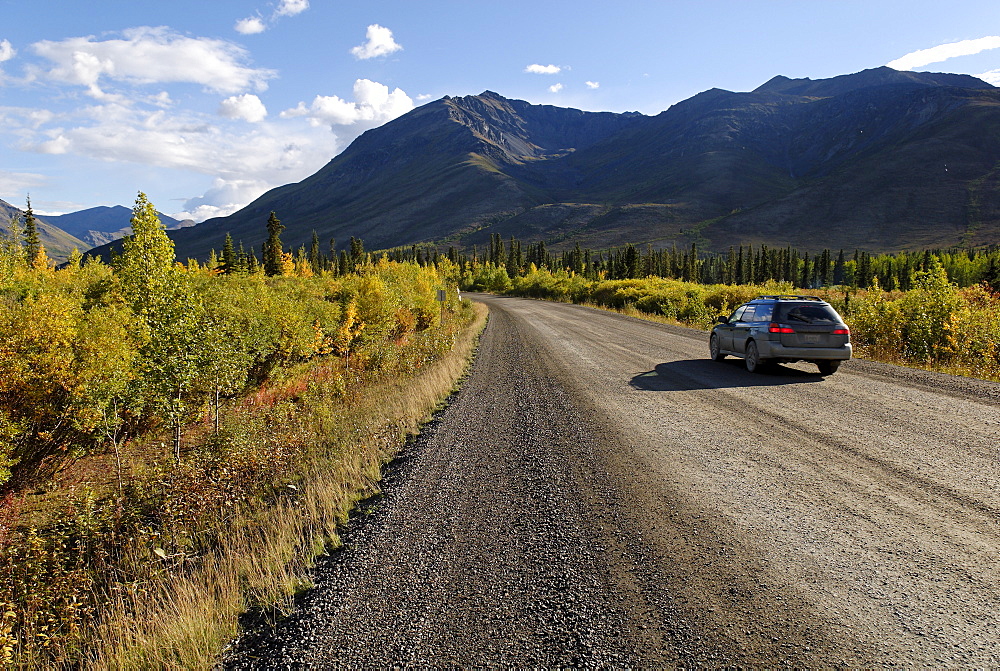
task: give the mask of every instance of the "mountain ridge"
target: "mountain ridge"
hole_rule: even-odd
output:
[[[823,80],[773,78],[750,93],[708,89],[654,116],[631,113],[589,112],[508,99],[490,90],[474,96],[442,97],[364,134],[306,180],[273,189],[234,214],[172,233],[180,256],[204,256],[227,235],[259,250],[269,212],[274,211],[287,227],[282,238],[292,249],[308,243],[314,229],[322,241],[360,237],[370,249],[424,243],[466,247],[485,243],[495,233],[531,241],[599,248],[629,243],[662,245],[695,243],[720,252],[735,244],[795,245],[808,249],[839,245],[875,251],[893,251],[918,245],[989,244],[1000,233],[993,174],[1000,151],[1000,90],[971,76],[874,69]],[[947,179],[941,180],[938,167],[953,162]],[[966,207],[973,191],[979,209]]]

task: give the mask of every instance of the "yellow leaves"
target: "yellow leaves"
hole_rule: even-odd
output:
[[[340,326],[339,327],[333,345],[338,354],[342,356],[348,355],[355,341],[365,329],[365,323],[360,320],[355,300],[351,299],[345,307]]]
[[[314,276],[311,264],[305,256],[294,260],[294,275],[303,278],[309,278]]]
[[[38,251],[34,258],[29,260],[29,264],[32,269],[38,271],[50,271],[54,269],[54,262],[51,261],[47,255],[44,245],[39,244]]]
[[[291,253],[287,252],[282,252],[280,258],[280,274],[286,276],[290,276],[295,274],[295,262]]]
[[[34,297],[30,297],[0,313],[0,394],[11,394],[24,403],[41,402],[50,394],[69,387],[72,379],[72,354],[69,348],[77,333],[77,324],[82,311],[77,302],[63,293],[47,292]]]
[[[325,355],[333,352],[335,339],[333,336],[326,334],[320,323],[319,318],[313,321],[313,330],[314,334],[313,349],[314,353],[318,355]]]
[[[18,643],[17,638],[14,632],[14,627],[17,621],[17,614],[13,609],[13,605],[8,603],[0,602],[0,665],[6,666],[12,664],[14,657],[14,653]]]

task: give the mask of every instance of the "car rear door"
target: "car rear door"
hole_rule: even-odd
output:
[[[744,354],[746,351],[746,343],[753,324],[756,306],[750,304],[738,317],[738,321],[733,326],[733,351],[739,354]]]
[[[720,349],[726,351],[734,351],[733,342],[733,333],[734,327],[747,306],[740,306],[734,312],[726,323],[719,324],[716,328],[716,333],[719,335]]]

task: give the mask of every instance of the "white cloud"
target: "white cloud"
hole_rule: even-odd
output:
[[[525,73],[540,74],[559,74],[563,69],[559,66],[551,64],[546,66],[539,64],[531,64],[526,67],[524,71]]]
[[[980,79],[995,86],[1000,86],[1000,70],[992,70],[974,76]]]
[[[275,13],[276,16],[294,16],[303,12],[309,8],[309,0],[281,0],[281,1]]]
[[[365,44],[353,48],[349,51],[358,59],[364,60],[386,55],[401,50],[402,46],[395,42],[393,35],[391,30],[377,24],[368,25],[366,36],[366,40]]]
[[[232,119],[242,119],[251,123],[256,123],[264,120],[268,114],[265,106],[257,96],[252,94],[242,94],[242,95],[230,97],[222,101],[218,111],[221,116]]]
[[[269,21],[265,22],[259,13],[255,16],[245,18],[236,21],[234,28],[237,32],[246,35],[264,33],[268,28],[268,24],[272,24],[282,17],[289,16],[295,16],[305,11],[309,8],[309,0],[281,0],[271,16]]]
[[[70,155],[114,163],[147,166],[152,169],[199,173],[217,180],[215,187],[189,206],[198,219],[238,209],[268,188],[301,180],[318,170],[343,147],[344,141],[328,129],[294,121],[276,122],[260,121],[250,128],[238,122],[200,113],[163,110],[142,110],[133,105],[110,103],[81,108],[49,118],[40,128],[30,128],[31,116],[24,110],[0,109],[0,120],[9,128],[8,119],[18,124],[19,149],[41,153]],[[235,104],[236,109],[252,109],[253,96]]]
[[[601,86],[599,82],[591,81],[586,81],[585,84],[588,88],[593,90],[597,89]]]
[[[562,89],[563,91],[564,86],[562,83],[558,83],[549,87],[549,91],[553,93],[559,93]]]
[[[261,91],[267,87],[267,80],[277,75],[274,71],[247,67],[248,54],[242,47],[218,39],[188,37],[177,34],[164,27],[140,27],[123,31],[123,39],[96,40],[92,37],[69,38],[58,42],[44,41],[34,44],[32,48],[36,53],[52,62],[54,66],[42,75],[54,81],[87,87],[91,95],[101,98],[106,95],[101,88],[101,80],[142,84],[178,82],[200,84],[211,90],[224,93],[234,93],[251,88]]]
[[[174,104],[168,91],[162,91],[154,96],[152,96],[148,99],[149,103],[155,106],[162,108],[170,107]]]
[[[68,153],[72,142],[64,135],[60,132],[55,132],[50,135],[52,139],[42,142],[36,145],[35,150],[40,154],[59,155]]]
[[[301,101],[296,108],[283,111],[280,116],[284,118],[307,117],[312,125],[347,126],[357,124],[373,127],[391,120],[413,109],[413,101],[401,89],[397,88],[390,92],[388,86],[366,79],[357,79],[353,88],[355,102],[347,101],[337,96],[316,96],[309,108]]]
[[[246,35],[257,34],[264,32],[266,29],[266,25],[260,17],[254,16],[238,20],[235,25],[234,28],[238,33]]]
[[[0,62],[5,62],[11,60],[16,55],[16,51],[8,40],[0,40]]]
[[[47,183],[47,178],[43,175],[32,173],[22,173],[0,170],[0,194],[6,199],[14,199],[14,197],[26,192],[31,189],[43,186]]]
[[[192,219],[199,222],[214,217],[226,216],[237,211],[257,198],[274,186],[263,180],[226,179],[215,179],[213,185],[201,196],[189,199],[184,204],[184,211],[169,215],[176,219]]]
[[[911,70],[957,57],[977,54],[983,51],[1000,48],[1000,36],[989,36],[981,38],[961,41],[945,44],[930,48],[912,52],[888,63],[887,66],[900,71]]]

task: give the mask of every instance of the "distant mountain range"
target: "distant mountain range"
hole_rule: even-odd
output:
[[[427,242],[464,247],[486,244],[493,233],[560,246],[608,247],[630,243],[660,246],[696,244],[719,252],[740,244],[882,251],[1000,243],[1000,89],[967,75],[900,72],[885,67],[822,80],[774,78],[748,94],[711,89],[655,115],[596,113],[509,100],[493,92],[434,101],[363,135],[314,175],[301,182],[273,189],[236,213],[172,233],[180,257],[205,257],[211,248],[220,249],[226,233],[259,251],[268,215],[273,210],[287,227],[281,238],[290,248],[308,243],[314,229],[325,244],[334,237],[342,248],[350,236],[361,237],[369,249]]]
[[[41,241],[50,257],[63,261],[75,246],[81,252],[118,240],[131,232],[130,225],[132,209],[122,206],[106,207],[102,206],[62,215],[36,215]],[[0,233],[6,235],[9,231],[9,223],[12,216],[23,217],[24,211],[0,199]],[[194,221],[188,220],[180,221],[160,213],[159,217],[169,231],[194,225]]]

